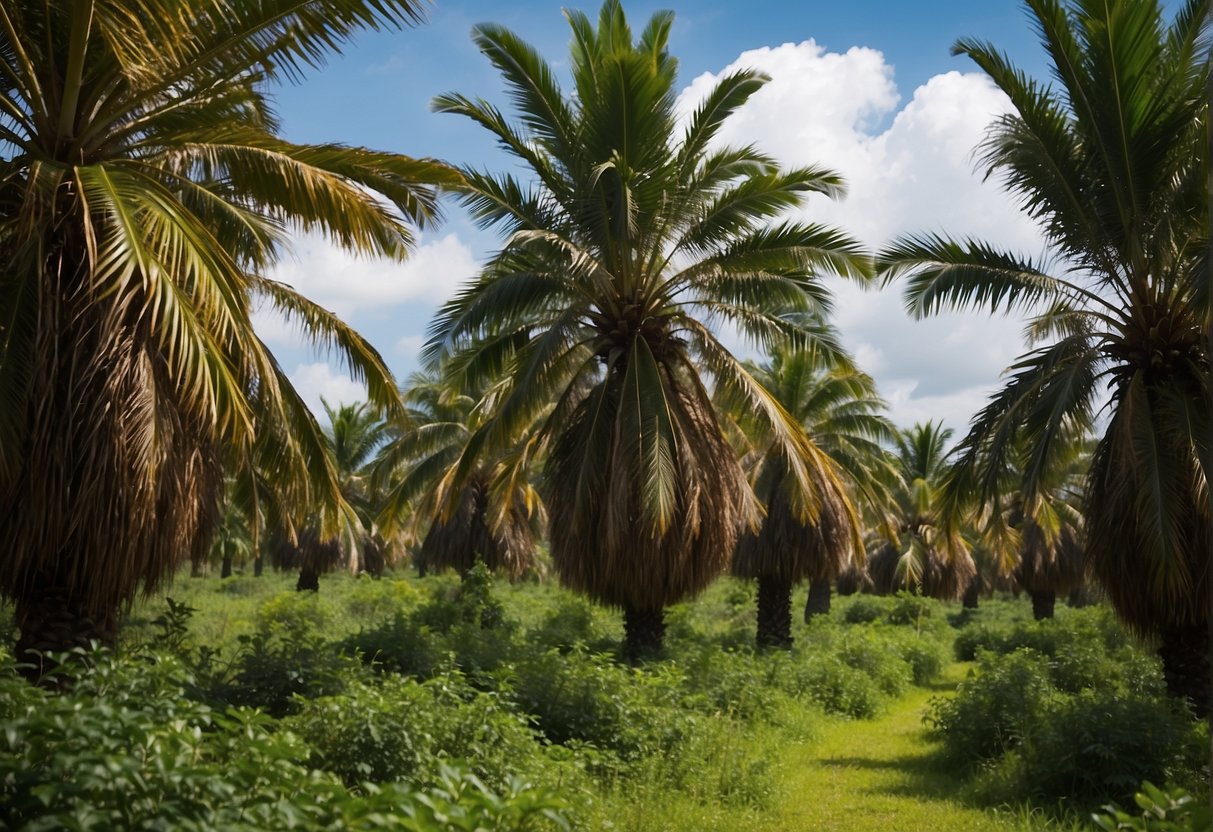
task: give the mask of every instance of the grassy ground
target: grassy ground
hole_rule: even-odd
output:
[[[979,832],[1022,828],[1020,824],[987,811],[965,806],[955,798],[963,789],[960,781],[937,764],[923,735],[922,714],[930,698],[952,691],[965,672],[964,665],[952,665],[946,677],[931,689],[914,688],[877,720],[833,722],[814,743],[787,748],[785,763],[788,774],[785,800],[773,821],[762,829],[805,830],[898,830],[902,832],[960,830]]]

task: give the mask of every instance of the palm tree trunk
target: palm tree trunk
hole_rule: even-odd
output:
[[[203,562],[195,560],[191,562],[190,578],[200,578],[205,576],[205,566]]]
[[[765,575],[758,578],[757,620],[757,644],[759,648],[776,647],[790,647],[792,642],[791,631],[791,582],[779,577]]]
[[[639,609],[631,607],[624,607],[624,626],[625,632],[624,655],[627,660],[634,662],[654,657],[662,651],[663,647],[665,631],[664,610],[660,608],[650,609]]]
[[[966,589],[962,597],[962,605],[964,609],[979,609],[980,581],[975,578]]]
[[[807,625],[813,616],[828,614],[831,608],[832,592],[830,581],[826,580],[811,581],[804,611],[804,620]]]
[[[84,611],[65,589],[40,576],[35,579],[35,584],[41,584],[18,598],[15,604],[15,622],[20,631],[14,652],[21,673],[32,681],[37,681],[57,665],[45,657],[46,653],[64,653],[76,648],[88,648],[94,641],[108,647],[116,642],[118,609],[100,615]]]
[[[221,567],[221,578],[227,578],[231,576],[233,571],[233,558],[231,553],[225,545]]]
[[[300,571],[296,587],[296,591],[309,591],[318,592],[319,588],[319,571],[305,565]]]
[[[263,573],[264,565],[263,557],[259,552],[254,559],[253,571],[254,577],[261,577]]]
[[[1051,591],[1030,591],[1029,594],[1032,602],[1034,618],[1038,621],[1053,618],[1056,599],[1056,593]]]
[[[1163,664],[1163,670],[1168,692],[1172,697],[1186,699],[1197,716],[1202,718],[1210,714],[1210,699],[1213,688],[1210,676],[1210,633],[1204,624],[1170,627],[1161,633],[1161,643],[1158,652]]]

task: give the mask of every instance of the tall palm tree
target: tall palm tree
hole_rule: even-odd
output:
[[[889,489],[896,476],[880,443],[891,442],[897,431],[882,412],[887,406],[877,393],[875,382],[845,359],[829,366],[816,350],[777,350],[769,362],[752,370],[755,379],[798,421],[828,461],[828,479],[822,483],[823,503],[815,519],[806,522],[791,512],[787,492],[787,470],[780,453],[761,434],[754,451],[751,478],[767,512],[760,529],[740,535],[731,568],[735,576],[758,579],[758,642],[762,647],[791,645],[791,590],[797,581],[810,581],[810,599],[805,616],[828,611],[830,582],[852,565],[863,565],[861,507],[878,514],[889,502]]]
[[[140,589],[149,590],[195,549],[209,546],[223,480],[220,460],[226,448],[334,506],[336,480],[322,453],[321,430],[252,326],[251,309],[264,302],[294,320],[320,344],[338,350],[378,405],[400,407],[390,375],[377,352],[329,312],[265,275],[295,227],[321,232],[344,247],[400,258],[412,242],[411,223],[427,223],[437,215],[433,183],[458,177],[434,163],[340,145],[296,145],[279,138],[266,87],[323,62],[362,28],[401,27],[418,21],[419,7],[410,0],[248,0],[75,0],[71,2],[16,0],[0,5],[0,399],[0,592],[15,601],[20,655],[113,637],[117,609]]]
[[[596,26],[580,11],[565,11],[573,33],[569,66],[576,94],[567,96],[547,62],[513,33],[495,24],[475,27],[474,41],[503,76],[519,116],[514,122],[485,102],[452,93],[435,99],[435,110],[464,115],[487,129],[527,170],[528,180],[468,170],[464,201],[485,226],[503,229],[508,241],[475,281],[442,309],[432,329],[431,359],[477,344],[475,365],[507,368],[492,419],[472,443],[508,442],[544,408],[551,408],[538,432],[549,444],[541,489],[550,514],[551,550],[557,573],[564,584],[625,611],[626,651],[633,656],[661,647],[664,606],[702,590],[728,563],[740,526],[754,515],[751,492],[714,411],[705,376],[744,397],[770,427],[797,486],[792,511],[811,518],[821,502],[813,486],[826,464],[794,421],[719,341],[712,325],[730,323],[761,348],[816,340],[806,322],[820,319],[830,300],[820,271],[862,276],[868,267],[858,244],[838,230],[782,218],[813,192],[837,195],[840,177],[821,168],[783,170],[753,147],[718,149],[713,141],[720,127],[767,79],[748,69],[724,77],[684,121],[676,110],[676,61],[666,50],[673,14],[658,12],[635,40],[619,2],[606,0]]]
[[[472,471],[458,480],[450,476],[472,436],[483,422],[486,391],[455,387],[451,373],[421,371],[410,377],[403,391],[410,425],[383,448],[378,460],[378,479],[393,482],[384,495],[385,523],[394,526],[403,515],[411,516],[405,536],[417,544],[414,560],[421,574],[451,568],[465,576],[479,559],[488,568],[517,580],[534,564],[536,528],[543,520],[543,507],[529,475],[528,454],[532,444],[526,440],[505,452],[483,456]]]
[[[1138,631],[1159,638],[1169,688],[1206,708],[1210,693],[1208,655],[1210,516],[1208,477],[1211,439],[1210,364],[1204,329],[1210,319],[1207,181],[1208,0],[1187,0],[1168,21],[1159,0],[1111,0],[1104,2],[1029,0],[1028,6],[1056,81],[1047,86],[1030,79],[991,45],[962,39],[954,50],[973,59],[1008,96],[1014,110],[993,124],[982,150],[987,172],[999,176],[1043,230],[1055,256],[1051,263],[1032,262],[977,242],[918,236],[900,241],[885,254],[889,276],[907,275],[906,302],[913,315],[928,315],[941,308],[1013,310],[1029,314],[1032,348],[1010,368],[1005,383],[973,421],[957,459],[991,497],[1000,473],[1021,444],[1029,449],[1019,491],[1030,501],[1073,431],[1092,427],[1097,410],[1104,413],[1088,477],[1084,507],[1087,557],[1120,617]]]
[[[918,424],[897,434],[894,459],[900,479],[894,495],[896,517],[892,535],[879,541],[869,563],[869,573],[878,592],[888,593],[904,588],[935,598],[951,600],[959,598],[977,575],[969,541],[962,535],[963,514],[972,509],[946,500],[943,489],[949,474],[946,448],[954,432],[939,423]]]

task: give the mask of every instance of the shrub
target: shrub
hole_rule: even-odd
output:
[[[1030,720],[1043,710],[1055,691],[1049,679],[1046,658],[1027,648],[1016,651],[1007,656],[983,655],[973,673],[959,685],[955,696],[947,699],[933,699],[924,721],[943,742],[945,756],[964,767],[994,758],[1019,745],[1026,735]]]
[[[796,695],[806,697],[817,703],[825,712],[857,718],[871,718],[879,712],[884,701],[879,688],[872,678],[861,670],[851,667],[836,655],[815,656],[795,666],[789,680]]]
[[[560,597],[553,609],[545,616],[540,625],[528,634],[529,643],[566,652],[579,645],[601,652],[607,648],[609,635],[596,614],[596,609],[590,602],[576,596]]]
[[[357,675],[358,664],[327,643],[322,633],[330,618],[327,611],[312,593],[285,593],[269,600],[258,610],[256,633],[238,636],[238,649],[229,671],[217,674],[209,683],[209,697],[227,704],[262,708],[273,716],[281,716],[298,709],[297,698],[308,699],[335,694],[343,689],[349,679]]]
[[[609,751],[625,761],[668,752],[680,742],[694,716],[676,707],[682,695],[677,683],[668,670],[645,671],[619,666],[608,656],[575,649],[565,655],[555,649],[518,663],[507,678],[518,706],[533,717],[537,728],[549,742],[563,744],[588,744],[598,749]]]
[[[1031,721],[1023,744],[983,777],[978,787],[997,802],[1008,790],[1013,796],[1052,799],[1063,798],[1080,805],[1091,805],[1107,798],[1123,799],[1131,796],[1143,780],[1173,780],[1183,776],[1191,777],[1199,768],[1202,756],[1189,718],[1166,699],[1135,697],[1121,698],[1112,692],[1088,690],[1071,697],[1057,697]]]
[[[1104,806],[1103,813],[1095,814],[1092,819],[1099,829],[1111,832],[1205,832],[1213,827],[1213,813],[1204,801],[1198,800],[1182,788],[1175,787],[1160,789],[1145,781],[1133,800],[1142,812],[1139,816],[1130,815],[1115,804]]]
[[[392,619],[377,626],[362,630],[342,640],[337,649],[345,655],[357,655],[380,671],[388,671],[422,679],[429,678],[445,659],[446,651],[441,639],[416,618],[399,613]]]
[[[0,733],[0,827],[33,830],[90,829],[261,830],[395,829],[430,832],[447,829],[526,830],[567,827],[563,803],[512,778],[498,794],[470,775],[451,770],[440,772],[437,785],[428,793],[415,793],[397,784],[352,794],[332,775],[298,765],[311,750],[292,732],[277,730],[271,717],[244,708],[218,712],[183,695],[193,681],[177,659],[146,655],[120,660],[103,652],[87,656],[87,664],[71,666],[75,681],[72,691],[55,695],[26,684],[6,661],[0,669],[0,704],[6,729]]]
[[[844,619],[847,623],[856,624],[861,624],[883,620],[888,614],[892,606],[892,601],[886,597],[864,596],[858,596],[851,601],[844,614]]]
[[[458,762],[492,789],[507,787],[512,775],[535,772],[538,747],[523,718],[505,708],[497,695],[473,690],[458,672],[446,672],[423,683],[394,676],[354,684],[340,696],[325,697],[306,704],[299,714],[287,720],[287,725],[306,740],[312,748],[311,765],[332,772],[350,786],[366,781],[380,783],[401,779],[416,787],[433,787],[442,784],[441,766]]]

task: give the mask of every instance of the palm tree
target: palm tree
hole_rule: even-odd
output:
[[[1017,586],[1028,592],[1033,604],[1034,617],[1038,620],[1052,618],[1057,594],[1069,594],[1086,583],[1089,572],[1083,550],[1084,532],[1082,514],[1083,482],[1090,467],[1091,444],[1080,435],[1072,435],[1064,453],[1038,479],[1036,492],[1030,500],[1017,490],[1021,482],[1026,448],[1021,451],[1004,475],[1004,485],[985,509],[982,537],[991,554],[992,564],[1001,575],[1011,577]],[[970,493],[975,490],[974,485],[959,478],[965,469],[958,469],[944,489],[960,489]],[[982,460],[977,467],[987,467]]]
[[[365,402],[333,406],[322,398],[321,403],[329,422],[323,431],[324,449],[338,483],[338,517],[335,531],[325,532],[314,512],[314,506],[292,506],[297,514],[301,508],[310,518],[302,522],[279,524],[270,536],[271,558],[276,569],[300,571],[296,590],[319,591],[319,576],[343,565],[353,574],[363,570],[376,575],[382,572],[388,546],[375,522],[383,498],[372,477],[376,456],[389,434],[388,423]]]
[[[384,555],[388,547],[375,523],[384,497],[380,489],[375,487],[373,472],[379,451],[389,437],[389,425],[368,403],[344,404],[334,408],[326,401],[321,400],[330,424],[325,433],[343,502],[350,507],[339,536],[345,561],[351,572],[366,571],[375,574],[382,572]]]
[[[548,444],[541,491],[550,514],[551,550],[558,577],[568,586],[624,610],[627,654],[634,656],[660,648],[664,630],[663,607],[700,591],[727,565],[740,527],[755,515],[751,492],[715,413],[705,377],[742,397],[767,422],[797,484],[793,512],[814,517],[820,502],[814,484],[826,465],[795,422],[718,340],[712,325],[729,322],[764,351],[788,341],[802,346],[816,339],[806,322],[820,319],[830,300],[819,271],[861,276],[868,266],[857,243],[837,230],[780,218],[812,192],[835,196],[842,186],[838,176],[821,168],[783,170],[754,148],[716,148],[713,141],[722,122],[766,82],[759,73],[745,69],[725,77],[684,121],[676,110],[676,62],[666,49],[673,14],[656,13],[636,41],[617,0],[606,0],[596,27],[581,11],[565,11],[573,33],[569,65],[576,95],[565,95],[552,68],[514,33],[495,25],[476,26],[473,39],[503,76],[519,115],[516,123],[483,101],[449,93],[434,100],[435,110],[464,115],[486,128],[527,169],[530,180],[466,170],[465,203],[485,226],[503,229],[508,241],[475,281],[442,309],[432,328],[430,360],[477,345],[467,367],[506,368],[491,418],[471,444],[508,444],[547,407],[537,433]]]
[[[829,365],[813,350],[777,350],[769,363],[751,370],[756,380],[801,424],[828,461],[828,478],[822,485],[823,502],[817,516],[807,523],[792,513],[787,492],[787,470],[779,452],[762,435],[753,454],[751,478],[767,512],[759,530],[742,532],[731,564],[734,576],[758,579],[758,642],[760,646],[789,646],[791,642],[791,588],[800,580],[810,580],[810,593],[804,617],[829,611],[831,581],[851,566],[863,564],[860,505],[877,514],[889,503],[889,487],[896,477],[880,443],[892,441],[896,430],[882,413],[886,406],[877,393],[874,381],[846,360]]]
[[[528,442],[505,453],[484,457],[468,475],[457,481],[449,476],[483,419],[485,391],[454,387],[449,373],[421,371],[410,376],[403,393],[411,425],[383,448],[378,461],[379,479],[393,481],[383,500],[386,523],[395,525],[396,518],[411,515],[406,537],[419,542],[414,559],[420,574],[452,568],[465,576],[479,559],[489,569],[517,579],[533,566],[535,553],[535,528],[543,520],[543,507],[528,474]]]
[[[363,28],[408,26],[420,16],[412,0],[249,0],[79,0],[75,2],[12,1],[0,5],[0,402],[0,592],[15,601],[20,657],[114,636],[117,610],[141,588],[148,591],[194,550],[209,547],[223,481],[221,459],[229,448],[332,506],[337,483],[321,454],[321,430],[252,326],[251,309],[264,302],[294,320],[322,346],[336,349],[380,406],[400,408],[393,383],[380,355],[336,317],[264,274],[286,244],[290,226],[321,232],[344,247],[400,258],[412,242],[410,227],[436,218],[433,183],[458,177],[433,163],[341,145],[296,145],[280,139],[265,87],[317,65]]]
[[[1097,410],[1106,413],[1088,474],[1084,512],[1087,559],[1120,617],[1137,631],[1159,638],[1169,689],[1206,708],[1210,692],[1208,654],[1210,516],[1210,363],[1204,328],[1210,319],[1207,182],[1207,0],[1187,0],[1167,22],[1159,0],[1111,0],[1105,3],[1027,1],[1056,81],[1048,86],[1029,79],[991,45],[962,39],[954,51],[971,57],[1010,98],[1013,111],[995,122],[982,149],[987,172],[999,176],[1045,233],[1055,259],[1050,264],[1033,262],[976,242],[924,237],[903,239],[884,254],[889,276],[907,275],[906,302],[913,315],[928,315],[941,308],[1013,310],[1029,314],[1032,348],[1011,366],[1004,384],[974,419],[957,459],[988,498],[996,489],[999,473],[1022,445],[1029,449],[1019,492],[1030,502],[1074,430],[1091,429]]]
[[[878,541],[869,561],[869,573],[877,592],[888,593],[905,588],[933,598],[952,600],[959,598],[977,575],[970,544],[961,533],[961,515],[966,509],[944,499],[943,487],[948,475],[947,444],[954,432],[940,423],[928,422],[903,431],[896,436],[895,464],[901,480],[894,492],[896,527],[890,537]]]

